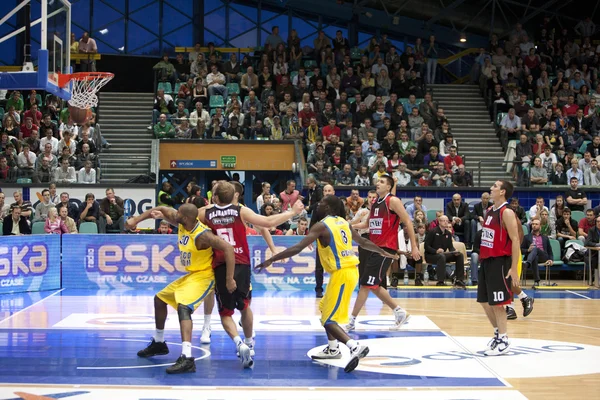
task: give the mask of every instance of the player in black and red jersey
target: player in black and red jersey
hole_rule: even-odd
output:
[[[400,199],[391,194],[395,182],[390,176],[384,175],[379,178],[376,185],[377,200],[372,204],[368,221],[354,224],[352,228],[359,229],[369,228],[369,237],[371,241],[389,253],[396,254],[398,249],[398,232],[401,221],[407,228],[411,243],[412,256],[415,261],[420,259],[419,247],[416,241],[413,224]],[[387,279],[387,271],[394,259],[384,257],[377,253],[369,253],[363,273],[359,278],[360,288],[349,323],[346,327],[347,331],[355,330],[355,320],[366,301],[371,291],[382,301],[393,310],[395,318],[395,325],[390,329],[397,330],[408,320],[408,313],[394,301],[386,289],[381,286],[382,281]]]
[[[490,356],[502,355],[508,353],[510,346],[507,334],[507,317],[504,306],[511,303],[513,293],[511,289],[513,282],[518,282],[518,262],[520,255],[520,245],[517,219],[513,210],[508,207],[507,199],[513,195],[513,185],[509,182],[501,180],[495,182],[491,189],[490,195],[494,205],[487,213],[483,224],[480,251],[481,266],[479,270],[477,298],[477,302],[481,303],[488,318],[494,329],[494,336],[483,354]]]
[[[199,219],[211,228],[214,233],[234,247],[236,263],[234,270],[228,270],[225,265],[222,252],[215,252],[213,262],[216,286],[215,291],[222,323],[225,330],[233,340],[235,344],[244,368],[250,368],[253,364],[253,315],[250,307],[251,293],[251,272],[250,257],[246,233],[246,222],[266,228],[274,227],[283,223],[301,212],[305,208],[300,200],[295,203],[290,211],[268,217],[259,215],[248,208],[232,203],[234,201],[235,189],[233,185],[224,181],[219,181],[213,188],[212,204],[199,210]],[[236,308],[242,312],[242,325],[245,338],[244,342],[240,337],[235,323],[232,318]],[[230,294],[225,284],[230,276],[236,280],[237,289]]]

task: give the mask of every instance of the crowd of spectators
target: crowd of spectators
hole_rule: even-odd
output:
[[[124,233],[125,207],[123,199],[115,195],[114,189],[110,188],[105,190],[106,197],[102,199],[96,199],[93,193],[89,193],[82,199],[71,199],[68,192],[57,193],[56,184],[51,183],[47,189],[42,190],[39,201],[34,208],[31,201],[25,201],[20,191],[13,191],[13,202],[7,201],[5,193],[0,191],[0,220],[2,224],[2,235],[51,234],[76,234],[82,223],[89,223],[85,233]]]
[[[492,35],[488,49],[481,48],[475,64],[473,79],[478,81],[488,105],[492,123],[497,123],[499,137],[505,152],[511,140],[517,140],[513,178],[521,186],[555,184],[568,185],[571,173],[579,178],[579,185],[596,185],[600,183],[597,165],[592,160],[600,161],[600,140],[595,138],[600,134],[600,83],[598,79],[600,44],[594,45],[591,37],[596,31],[596,27],[589,17],[577,24],[574,28],[554,26],[549,17],[545,17],[543,22],[533,34],[527,33],[519,23],[506,40],[499,40],[497,35]]]
[[[10,91],[0,90],[0,183],[57,183],[61,184],[74,183],[94,184],[98,181],[100,173],[100,162],[98,154],[102,147],[110,146],[96,130],[96,116],[93,112],[91,119],[79,126],[70,118],[69,110],[60,98],[49,94],[44,98],[34,90],[30,91],[25,98],[19,90]]]
[[[340,30],[331,41],[320,31],[311,53],[301,50],[297,33],[293,29],[286,44],[278,35],[278,28],[274,27],[265,47],[256,59],[246,56],[240,61],[234,52],[226,61],[210,42],[207,53],[202,53],[199,43],[187,58],[178,53],[174,64],[167,55],[154,67],[159,81],[154,107],[156,120],[153,130],[157,138],[256,140],[295,140],[301,142],[305,151],[308,171],[318,184],[370,186],[377,177],[386,174],[393,175],[399,186],[473,186],[472,174],[465,170],[463,158],[457,154],[457,145],[444,111],[426,90],[425,81],[434,82],[438,48],[433,35],[425,46],[420,39],[400,53],[383,34],[379,39],[374,38],[364,52],[350,47]]]

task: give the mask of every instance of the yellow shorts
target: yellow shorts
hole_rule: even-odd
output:
[[[359,277],[358,269],[353,267],[351,268],[344,268],[336,271],[331,274],[323,297],[320,303],[319,308],[321,312],[321,323],[324,326],[330,323],[347,324],[348,320],[351,297],[358,283]]]
[[[175,309],[181,304],[187,306],[193,311],[198,307],[207,296],[212,295],[215,285],[214,273],[203,271],[201,272],[193,272],[179,278],[168,285],[157,294],[156,296]]]

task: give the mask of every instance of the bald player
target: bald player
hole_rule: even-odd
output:
[[[235,266],[235,255],[233,246],[213,234],[210,229],[198,220],[198,208],[192,204],[183,204],[178,210],[168,207],[156,207],[146,211],[139,216],[130,218],[126,223],[126,229],[132,230],[142,221],[152,218],[161,218],[173,225],[178,226],[178,242],[181,264],[188,273],[171,283],[157,294],[154,299],[155,319],[156,330],[151,342],[147,347],[137,353],[139,357],[149,357],[168,354],[169,350],[164,339],[164,328],[168,312],[167,305],[172,306],[178,313],[182,343],[182,353],[173,366],[167,368],[166,372],[170,374],[176,374],[196,371],[195,360],[191,353],[192,321],[192,314],[207,297],[211,297],[215,287],[215,276],[212,268],[213,254],[213,249],[221,251],[224,255],[226,266],[228,272],[226,286],[228,291],[233,293],[236,289],[236,283],[232,276]]]

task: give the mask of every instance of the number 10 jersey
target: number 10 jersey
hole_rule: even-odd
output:
[[[227,242],[234,247],[235,259],[236,264],[250,265],[250,258],[245,225],[241,217],[241,206],[231,204],[226,206],[220,206],[216,205],[206,210],[205,215],[206,222],[213,232],[216,235]],[[218,250],[214,250],[214,257],[213,268],[225,263],[224,253]]]

